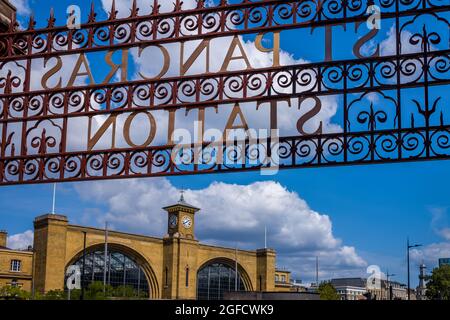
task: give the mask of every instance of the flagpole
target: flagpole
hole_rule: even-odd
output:
[[[264,233],[264,248],[267,249],[267,226],[265,226]]]
[[[238,270],[237,253],[237,245],[236,243],[235,254],[235,292],[239,291],[237,290],[238,284]]]
[[[319,286],[319,258],[320,257],[316,256],[316,284],[318,288]]]
[[[55,214],[55,210],[56,198],[56,183],[54,183],[53,188],[53,192],[52,207],[52,214]]]

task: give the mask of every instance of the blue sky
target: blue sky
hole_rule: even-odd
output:
[[[292,269],[296,278],[311,282],[314,273],[312,259],[315,253],[323,256],[323,278],[345,275],[364,275],[366,265],[379,265],[381,270],[396,274],[395,280],[406,282],[406,237],[410,237],[411,241],[425,245],[423,250],[413,252],[412,283],[417,284],[418,263],[424,258],[430,269],[435,266],[439,255],[450,255],[450,238],[443,232],[449,228],[447,210],[450,206],[450,189],[447,184],[450,179],[450,164],[447,160],[433,162],[291,170],[283,171],[274,176],[264,177],[256,173],[246,173],[172,178],[165,180],[157,179],[169,191],[173,191],[166,202],[179,196],[173,188],[193,190],[186,195],[194,202],[202,202],[195,190],[214,193],[212,183],[221,182],[225,185],[254,185],[257,181],[275,182],[284,188],[279,199],[283,199],[289,193],[295,193],[294,200],[303,199],[309,208],[305,210],[300,203],[296,203],[302,210],[318,212],[322,217],[328,216],[332,226],[332,241],[338,239],[341,243],[331,249],[341,250],[345,246],[353,247],[357,254],[350,254],[352,262],[335,265],[326,258],[328,251],[313,243],[304,247],[300,244],[296,250],[284,250],[282,246],[284,242],[277,237],[283,233],[273,230],[274,238],[272,242],[280,253],[280,263]],[[113,201],[115,196],[126,195],[104,183],[70,183],[58,186],[57,212],[66,215],[74,222],[101,226],[102,219],[113,219],[117,228],[124,231],[149,232],[154,229],[140,229],[120,221],[119,215],[134,215],[120,207]],[[0,188],[0,229],[7,229],[12,236],[32,229],[32,221],[35,216],[51,211],[52,186],[47,185],[4,187]],[[25,23],[27,14],[33,10],[40,28],[48,15],[49,8],[53,6],[58,20],[63,22],[67,6],[76,2],[87,16],[88,1],[15,0],[21,9],[20,22]],[[290,31],[282,43],[282,48],[298,59],[320,61],[323,57],[317,57],[317,52],[323,52],[323,39],[319,30],[317,36],[311,37],[308,46],[300,46]],[[208,226],[202,226],[201,234],[213,243],[231,244],[244,230],[225,228],[222,235],[213,238],[208,231]],[[240,245],[245,246],[263,246],[262,230],[255,228],[250,233],[253,237]],[[148,204],[148,221],[159,220],[163,212],[152,204]],[[152,190],[153,179],[145,179],[138,182],[136,194],[143,190]],[[348,39],[343,32],[337,31],[335,40],[345,47]],[[99,21],[105,17],[101,2],[95,1]],[[347,50],[336,50],[336,58],[350,58]],[[214,224],[220,213],[209,212],[208,223]],[[380,34],[380,40],[386,35],[392,22],[386,22]],[[289,259],[297,253],[300,260]],[[269,246],[271,242],[271,228],[269,224]],[[105,72],[94,67],[94,72],[100,73]],[[92,186],[92,199],[88,192]],[[295,230],[289,237],[296,237]],[[364,265],[355,256],[365,261]],[[109,183],[119,185],[119,181]],[[269,189],[275,185],[267,184]],[[340,273],[339,267],[346,272]],[[284,203],[288,211],[289,204]]]

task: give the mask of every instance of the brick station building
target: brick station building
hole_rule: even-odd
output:
[[[4,32],[7,31],[13,16],[16,12],[16,8],[7,0],[0,0],[0,32]]]

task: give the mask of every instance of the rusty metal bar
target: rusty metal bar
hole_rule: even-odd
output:
[[[328,62],[301,64],[272,68],[266,68],[229,72],[222,72],[205,75],[196,75],[180,77],[173,77],[157,80],[142,80],[107,84],[25,92],[8,92],[0,95],[0,100],[7,101],[16,101],[22,99],[29,101],[46,101],[46,107],[33,104],[33,115],[23,116],[12,116],[8,113],[4,113],[0,119],[0,123],[60,118],[64,116],[70,117],[91,116],[136,111],[152,111],[177,108],[215,107],[222,104],[267,101],[284,98],[291,98],[321,96],[363,92],[369,90],[392,90],[402,88],[411,88],[420,87],[424,84],[421,79],[398,82],[389,83],[390,79],[402,78],[403,74],[397,67],[401,62],[408,60],[422,63],[423,53],[407,54],[373,58],[347,60]],[[59,109],[52,106],[51,99],[56,96],[65,101],[76,95],[84,96],[88,102],[99,92],[105,97],[102,105],[108,106],[102,109],[87,107],[80,102],[78,106],[72,106],[71,111],[66,105],[65,112],[61,113]],[[159,87],[168,88],[182,88],[184,84],[189,89],[193,89],[197,93],[202,92],[202,85],[216,84],[216,91],[212,97],[206,99],[197,94],[192,102],[181,90],[170,90],[169,95],[164,98],[162,102],[149,102]],[[316,75],[310,83],[292,82],[292,86],[309,87],[300,92],[282,93],[276,91],[275,86],[279,85],[276,80],[278,75],[288,74],[292,76],[302,73]],[[140,88],[150,95],[145,101],[150,100],[144,105],[137,103],[135,97],[125,100],[122,106],[113,108],[110,106],[113,93],[121,90],[135,94]],[[261,85],[257,87],[244,87],[238,92],[227,95],[229,81],[245,77],[262,79]],[[438,69],[429,67],[426,71],[428,75],[434,71],[434,78],[428,79],[428,85],[432,86],[449,84],[450,79],[445,78],[445,73],[439,78],[440,73]],[[325,76],[328,69],[336,71],[338,67],[343,78],[342,82],[346,81],[346,88],[341,88],[337,85],[330,84],[330,80]],[[440,60],[450,60],[450,50],[441,50],[428,53],[429,59]],[[348,70],[358,71],[368,77],[360,84],[357,79],[349,79]],[[373,69],[384,67],[392,69],[392,73],[388,76],[382,76],[369,72]],[[29,106],[24,101],[22,109],[27,110]],[[35,113],[37,108],[43,108],[39,115]],[[322,73],[321,77],[317,77],[319,69]],[[52,113],[52,107],[57,111]],[[258,94],[252,94],[253,90]],[[272,80],[269,86],[269,79]]]
[[[341,157],[345,149],[352,149],[352,140],[359,141],[364,138],[369,146],[371,136],[379,143],[373,158],[372,151],[355,157],[351,157],[345,162],[328,159],[339,156],[334,152],[333,156],[326,153],[330,151],[325,148],[316,154],[316,150],[311,150],[309,154],[299,152],[300,145],[311,144],[319,148],[318,141],[322,141],[321,146],[326,146],[328,142],[344,141],[344,133],[286,137],[280,138],[278,148],[288,147],[285,153],[281,152],[281,160],[278,166],[272,166],[268,164],[248,164],[250,157],[245,160],[248,161],[237,168],[235,163],[227,164],[210,164],[208,168],[199,167],[201,165],[191,164],[188,169],[174,163],[170,157],[174,146],[163,146],[135,149],[115,149],[101,151],[64,153],[56,155],[42,155],[8,158],[2,160],[9,174],[16,174],[20,171],[19,167],[28,169],[24,175],[31,176],[22,180],[12,180],[4,179],[0,181],[0,185],[29,184],[59,182],[67,182],[112,179],[123,179],[135,177],[149,177],[234,172],[267,169],[277,169],[281,170],[297,168],[326,167],[348,165],[358,165],[450,159],[450,153],[443,153],[435,152],[426,156],[426,148],[424,144],[422,150],[413,156],[397,157],[397,148],[408,148],[408,139],[419,136],[424,142],[428,131],[435,139],[450,135],[450,126],[435,126],[400,130],[403,139],[398,139],[397,133],[390,130],[371,131],[350,133],[346,134],[349,142],[346,147],[343,143],[338,153]],[[387,149],[383,147],[382,139],[395,139],[397,142],[394,148]],[[51,173],[43,174],[41,169],[50,165],[53,169]],[[119,167],[118,173],[95,175],[94,172],[102,172],[115,171]],[[189,152],[199,147],[195,143],[190,146],[185,146]],[[132,160],[131,167],[125,165],[125,160]],[[234,147],[234,143],[228,145],[224,143],[222,148]],[[74,167],[74,161],[80,162],[80,167]],[[203,143],[202,150],[208,149],[208,145]],[[63,162],[65,166],[58,167],[58,163]],[[246,140],[245,145],[249,145],[252,141]],[[147,159],[153,159],[152,163],[147,163]],[[33,177],[36,174],[39,178]]]
[[[20,57],[24,59],[31,58],[42,58],[116,49],[126,49],[139,46],[143,47],[158,44],[164,44],[184,41],[188,41],[257,33],[261,33],[302,28],[321,27],[345,23],[350,23],[367,20],[366,12],[367,2],[360,2],[366,5],[359,15],[351,16],[344,18],[329,18],[323,15],[323,6],[316,4],[316,8],[320,9],[313,16],[314,20],[298,21],[291,23],[277,24],[272,18],[267,20],[273,25],[255,27],[248,23],[249,16],[227,30],[226,21],[222,21],[215,29],[225,30],[193,35],[189,32],[184,35],[182,33],[165,35],[166,37],[140,41],[119,41],[99,46],[95,45],[96,36],[95,32],[106,28],[122,26],[150,20],[162,21],[174,19],[180,23],[184,22],[180,17],[190,17],[190,15],[198,15],[198,19],[206,14],[221,12],[226,16],[230,16],[234,10],[242,10],[246,11],[260,9],[268,12],[274,11],[274,7],[285,5],[291,6],[291,14],[295,14],[302,2],[291,0],[284,0],[270,1],[246,2],[239,5],[227,5],[218,8],[214,7],[196,10],[179,11],[157,15],[108,20],[101,22],[93,22],[82,25],[81,30],[86,30],[88,34],[85,47],[80,46],[76,43],[71,44],[66,43],[69,36],[74,42],[77,38],[73,33],[85,38],[79,30],[70,30],[64,27],[54,27],[35,30],[17,31],[0,34],[0,44],[7,41],[7,55],[0,55],[0,62],[16,60]],[[428,7],[421,7],[399,11],[385,12],[381,14],[382,19],[386,19],[430,13],[445,12],[450,11],[450,5],[435,5]],[[22,45],[17,46],[22,50],[16,51],[17,42],[25,44],[29,41],[23,39],[30,38],[41,50],[45,43],[47,48],[44,52],[29,53],[23,50]],[[59,39],[58,42],[73,47],[68,50],[61,45],[56,46],[47,42],[43,35],[47,35],[51,39]],[[182,29],[180,25],[173,25],[173,31]],[[334,14],[339,15],[346,7],[342,7]],[[290,22],[290,14],[288,18],[284,19]],[[242,28],[242,25],[247,25],[247,28]],[[388,7],[393,7],[392,2]],[[62,33],[58,38],[58,32]],[[324,4],[329,2],[325,0]]]

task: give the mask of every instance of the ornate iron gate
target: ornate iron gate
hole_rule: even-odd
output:
[[[217,6],[207,6],[204,0],[197,0],[197,8],[183,9],[181,0],[176,0],[172,12],[160,12],[155,0],[150,13],[142,16],[134,0],[129,18],[118,18],[114,2],[108,20],[97,21],[93,6],[87,22],[76,29],[55,26],[55,19],[52,12],[45,28],[35,30],[35,22],[32,16],[27,30],[18,30],[15,19],[6,33],[0,34],[0,129],[1,133],[0,185],[227,172],[268,168],[274,166],[273,153],[277,153],[277,169],[416,161],[450,158],[450,114],[448,90],[450,86],[449,28],[450,5],[447,0],[413,0],[341,1],[329,0],[289,1],[259,0],[221,1]],[[77,85],[72,78],[67,86],[59,85],[50,87],[47,82],[60,69],[63,57],[77,55],[78,75],[90,76],[88,71],[81,73],[80,65],[88,65],[83,56],[88,53],[139,50],[139,55],[146,47],[155,46],[166,54],[165,44],[202,40],[205,48],[210,39],[256,34],[261,37],[269,32],[278,35],[287,30],[322,29],[328,36],[334,26],[354,24],[356,28],[368,19],[368,9],[371,5],[380,8],[382,22],[391,20],[394,30],[393,51],[385,55],[375,53],[364,58],[356,47],[354,59],[332,60],[331,53],[333,46],[327,46],[324,61],[283,66],[275,61],[272,67],[231,71],[226,68],[216,72],[166,77],[162,75],[129,81],[125,78],[115,82],[93,83]],[[97,137],[115,125],[115,116],[131,113],[127,128],[139,112],[220,108],[222,104],[275,103],[288,99],[311,100],[320,106],[320,99],[327,96],[338,96],[339,110],[334,119],[341,129],[334,132],[305,132],[299,124],[299,135],[280,137],[268,143],[248,138],[240,142],[193,143],[183,146],[182,152],[170,141],[165,145],[134,144],[128,136],[128,147],[119,148],[113,144],[111,148],[97,150],[93,147],[98,140],[90,134],[92,117],[103,115],[112,120]],[[82,117],[89,118],[89,139],[92,143],[84,150],[71,150],[67,146],[69,120]],[[33,89],[33,64],[37,61],[55,65],[42,82],[43,88]],[[209,154],[198,161],[192,161],[198,152]],[[216,161],[219,153],[233,161]],[[115,66],[109,55],[109,66]],[[258,145],[257,151],[252,150],[252,145]],[[259,49],[264,50],[259,38]],[[174,156],[180,156],[181,160],[175,161]]]

